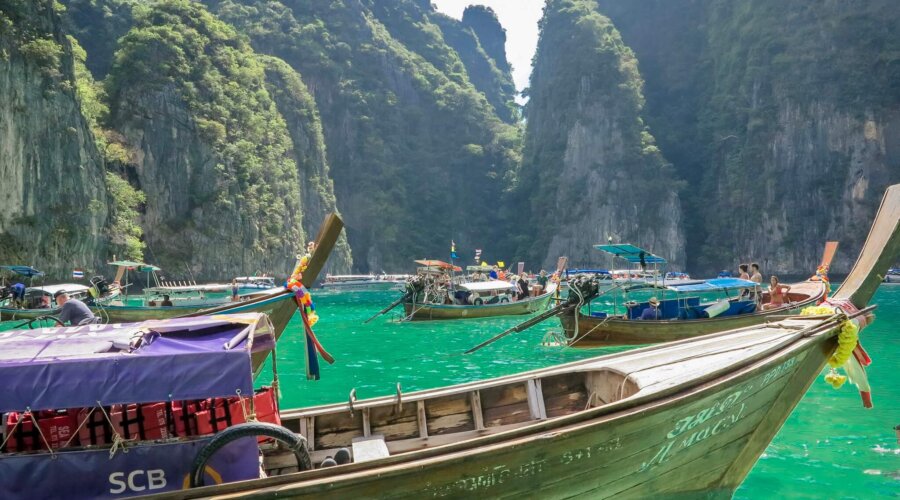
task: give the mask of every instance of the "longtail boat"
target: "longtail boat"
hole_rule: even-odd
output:
[[[544,289],[529,284],[529,295],[517,300],[517,286],[507,281],[486,278],[480,279],[464,276],[451,276],[451,273],[463,271],[460,267],[438,260],[415,260],[423,267],[417,268],[417,274],[406,281],[404,294],[397,300],[365,322],[367,322],[401,304],[404,306],[405,313],[404,320],[431,320],[476,318],[531,314],[546,309],[557,289],[557,284],[551,283]],[[477,266],[476,271],[480,272],[482,268]]]
[[[115,306],[94,306],[94,311],[99,317],[107,322],[118,322],[123,323],[165,319],[176,317],[195,317],[208,315],[244,313],[266,313],[274,325],[276,340],[281,335],[297,309],[292,293],[282,287],[248,295],[245,300],[223,304],[216,307],[179,306],[163,307]],[[343,227],[343,221],[335,214],[330,214],[325,219],[315,240],[316,246],[303,277],[304,283],[313,283],[317,279],[323,268]],[[42,311],[44,315],[49,313],[46,309]]]
[[[489,380],[403,394],[357,401],[352,391],[348,402],[280,412],[282,425],[305,437],[311,464],[319,466],[352,449],[352,462],[305,471],[288,451],[265,450],[264,468],[271,477],[169,493],[165,498],[232,497],[293,497],[323,495],[334,498],[513,497],[567,498],[577,496],[629,498],[715,496],[730,497],[828,362],[853,372],[865,403],[871,394],[860,371],[866,357],[853,336],[843,331],[857,331],[873,318],[868,303],[900,249],[900,187],[889,188],[863,250],[852,271],[826,309],[814,308],[814,315],[785,317],[781,320]],[[837,352],[839,335],[852,352],[844,348]]]
[[[589,347],[619,345],[634,345],[666,342],[763,323],[774,317],[798,312],[803,308],[819,302],[826,297],[828,284],[820,273],[807,280],[792,284],[783,306],[764,309],[760,306],[769,302],[771,294],[767,291],[756,291],[744,296],[744,301],[739,297],[717,301],[711,304],[701,304],[698,294],[710,290],[734,288],[719,283],[738,283],[735,287],[749,290],[754,284],[747,281],[744,287],[737,278],[720,278],[703,282],[680,281],[661,288],[675,292],[676,297],[661,301],[659,311],[667,311],[659,320],[639,320],[640,312],[650,304],[646,301],[631,304],[628,313],[619,315],[596,314],[585,314],[579,302],[573,306],[560,308],[559,318],[568,344],[577,347]],[[827,269],[836,251],[837,242],[829,242],[826,246],[819,269]],[[711,317],[702,311],[719,305],[727,307],[725,314]],[[756,293],[760,295],[758,301],[754,298]],[[690,314],[697,310],[701,315]]]

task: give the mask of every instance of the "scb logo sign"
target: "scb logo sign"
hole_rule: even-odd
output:
[[[154,469],[150,470],[136,470],[129,473],[121,472],[114,472],[110,474],[109,481],[111,486],[109,490],[111,494],[119,494],[127,492],[137,492],[157,490],[165,488],[167,484],[165,473],[162,469]]]
[[[165,489],[168,484],[164,470],[160,469],[152,469],[148,470],[136,470],[129,473],[123,472],[117,472],[111,473],[109,477],[110,489],[110,493],[115,495],[125,493],[151,491]],[[205,471],[207,479],[207,484],[222,484],[222,477],[216,470],[209,466],[206,466]],[[184,475],[182,489],[189,489],[189,475]]]

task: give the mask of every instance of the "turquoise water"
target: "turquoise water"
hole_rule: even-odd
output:
[[[395,393],[398,381],[405,392],[499,376],[618,351],[626,348],[582,349],[541,345],[542,338],[560,330],[558,321],[551,320],[525,332],[512,335],[471,355],[463,356],[459,353],[522,321],[522,317],[436,322],[395,322],[398,316],[390,314],[363,326],[363,321],[393,300],[397,294],[389,292],[313,293],[321,319],[315,329],[322,344],[337,360],[333,366],[322,362],[321,381],[306,381],[305,355],[300,326],[295,317],[278,346],[278,372],[284,396],[283,409],[346,400],[354,387],[359,399]],[[735,495],[740,499],[769,498],[775,496],[798,498],[900,498],[900,445],[892,427],[900,424],[900,337],[895,333],[900,325],[900,285],[885,285],[880,290],[873,301],[879,305],[876,322],[862,333],[862,341],[874,360],[868,371],[876,408],[865,411],[855,388],[849,384],[836,391],[819,377]]]

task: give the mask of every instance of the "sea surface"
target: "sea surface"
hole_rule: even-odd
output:
[[[582,349],[563,347],[552,341],[561,329],[557,320],[549,320],[525,332],[513,334],[473,354],[461,355],[463,351],[522,321],[525,317],[399,323],[400,313],[391,313],[363,326],[363,321],[397,298],[397,292],[312,292],[320,319],[314,330],[325,348],[337,360],[333,366],[321,361],[321,380],[307,380],[303,338],[297,316],[278,344],[277,361],[279,379],[283,392],[282,409],[344,401],[355,387],[358,399],[394,394],[399,382],[404,392],[484,379],[620,351],[628,348]],[[738,499],[776,498],[900,498],[900,444],[893,428],[900,423],[900,285],[883,285],[873,300],[878,306],[876,322],[862,333],[862,342],[874,360],[868,371],[875,407],[869,410],[863,408],[856,388],[849,383],[837,391],[819,377],[736,493]],[[271,371],[266,369],[260,382],[271,380]]]

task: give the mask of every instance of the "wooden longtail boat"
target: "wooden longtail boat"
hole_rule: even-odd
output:
[[[674,341],[711,333],[749,326],[761,324],[773,317],[796,313],[803,308],[820,302],[827,294],[826,283],[815,278],[801,282],[792,284],[788,297],[789,301],[782,307],[735,315],[712,318],[688,319],[673,319],[642,321],[619,316],[596,317],[585,314],[578,307],[567,308],[559,317],[569,345],[577,347],[590,347],[620,345],[635,345]],[[821,267],[830,265],[837,243],[826,245]],[[769,299],[769,291],[762,293],[761,303],[767,303]]]
[[[405,302],[404,306],[407,318],[418,320],[456,319],[506,316],[513,315],[523,315],[545,310],[556,291],[556,284],[549,284],[546,291],[539,295],[515,301],[476,305],[454,305]]]
[[[861,311],[824,317],[791,317],[775,322],[600,357],[496,379],[366,400],[281,412],[282,424],[308,438],[313,463],[364,440],[384,442],[386,457],[296,473],[293,458],[270,449],[263,465],[273,477],[170,493],[167,498],[226,497],[257,498],[326,495],[332,498],[517,497],[537,498],[614,497],[629,498],[715,496],[729,497],[738,487],[837,348],[837,336],[846,319],[866,317],[871,308],[863,309],[878,287],[881,277],[900,252],[900,187],[890,187],[858,261],[834,299],[848,301]]]

